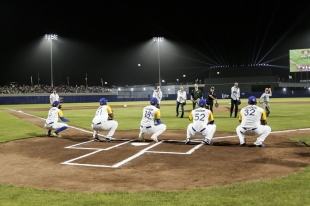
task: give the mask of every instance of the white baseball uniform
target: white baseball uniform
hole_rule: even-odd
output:
[[[56,107],[53,107],[49,110],[48,115],[48,116],[45,123],[44,127],[48,129],[52,129],[56,130],[63,127],[68,127],[68,125],[64,123],[58,122],[58,117],[63,117],[63,114],[61,110]]]
[[[231,89],[231,99],[235,100],[239,100],[240,98],[240,91],[239,87],[237,87],[233,86]]]
[[[256,145],[261,145],[269,134],[270,134],[271,130],[270,126],[266,125],[261,125],[261,120],[266,120],[266,115],[265,110],[255,105],[249,105],[243,108],[242,108],[239,114],[239,120],[241,120],[241,124],[236,128],[236,131],[240,141],[240,145],[245,143],[245,135],[254,136],[254,135],[258,135],[257,140],[253,143]]]
[[[201,107],[190,112],[189,119],[194,121],[188,125],[187,130],[187,139],[190,139],[191,136],[202,136],[200,135],[204,136],[204,139],[209,141],[210,143],[216,130],[216,126],[213,122],[213,124],[207,124],[210,122],[215,120],[211,111],[203,107]]]
[[[152,134],[151,139],[156,140],[158,139],[156,138],[166,130],[166,126],[165,124],[161,124],[155,125],[153,120],[160,119],[160,110],[153,105],[149,105],[149,106],[144,107],[143,111],[142,118],[140,125],[140,134]]]
[[[108,120],[108,114],[112,114],[112,110],[110,106],[108,105],[101,105],[96,111],[95,117],[93,118],[91,126],[94,131],[94,135],[98,134],[99,131],[109,130],[107,137],[112,137],[114,134],[118,126],[118,122],[114,120]]]

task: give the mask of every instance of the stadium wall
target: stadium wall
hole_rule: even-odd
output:
[[[106,98],[110,102],[140,101],[149,101],[151,96],[150,91],[143,94],[139,91],[139,95],[135,95],[133,92],[131,97],[127,97],[123,95],[112,94],[108,93],[96,94],[59,94],[60,97],[64,97],[62,102],[67,103],[81,103],[98,102],[100,98]],[[49,94],[18,94],[20,95],[14,94],[0,94],[0,105],[17,104],[49,104]],[[302,92],[295,91],[274,91],[272,98],[282,98],[287,97],[285,98],[304,97],[310,97],[310,89]],[[244,99],[250,96],[256,96],[258,99],[262,94],[262,92],[241,92],[241,98]],[[226,92],[215,92],[218,99],[230,99],[230,91]],[[163,100],[176,100],[177,96],[176,93],[177,92],[173,93],[169,91],[170,93],[164,95]],[[204,92],[202,97],[207,98],[208,93]],[[190,95],[187,91],[187,99],[190,100]]]

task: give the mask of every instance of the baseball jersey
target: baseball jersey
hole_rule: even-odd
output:
[[[160,119],[160,110],[154,106],[153,105],[149,105],[149,106],[144,107],[142,116],[141,125],[142,126],[154,126],[154,119]]]
[[[263,93],[261,97],[263,100],[263,102],[269,102],[269,98],[271,95],[272,94],[264,93]]]
[[[48,115],[48,116],[46,120],[46,124],[49,124],[53,122],[53,123],[58,122],[58,117],[63,117],[63,112],[61,110],[56,107],[53,107],[49,110]]]
[[[161,90],[157,91],[158,90],[154,90],[153,95],[153,97],[157,98],[158,102],[159,105],[162,98],[162,94]]]
[[[239,100],[240,98],[240,91],[239,87],[237,87],[233,86],[231,89],[231,99],[235,100]]]
[[[267,120],[266,115],[265,110],[255,105],[249,105],[243,108],[242,108],[239,114],[239,120],[243,120],[241,121],[241,125],[242,127],[251,128],[255,128],[261,125],[261,120]]]
[[[184,90],[183,93],[180,89],[177,93],[177,101],[180,103],[182,103],[186,101],[186,93]]]
[[[52,93],[50,96],[51,103],[53,103],[55,101],[59,101],[59,96],[56,92],[56,94]]]
[[[108,114],[111,114],[112,112],[112,110],[110,106],[108,105],[103,105],[99,107],[96,111],[95,116],[92,121],[92,123],[96,124],[102,122],[108,121]]]
[[[188,119],[193,120],[193,128],[198,132],[202,132],[203,129],[206,128],[206,127],[209,122],[214,120],[214,119],[213,115],[211,111],[205,108],[201,107],[199,108],[191,111],[191,112]]]

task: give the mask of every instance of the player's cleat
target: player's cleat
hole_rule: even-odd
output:
[[[55,133],[53,133],[49,136],[52,137],[57,137],[57,134]]]
[[[203,139],[203,144],[208,145],[213,145],[213,144],[210,140],[206,139],[204,141]]]
[[[155,137],[151,137],[152,140],[156,142],[158,142],[158,139]]]
[[[190,139],[187,138],[185,142],[185,144],[189,144],[190,143]]]
[[[238,145],[240,146],[245,146],[247,144],[245,143],[241,144]]]
[[[98,137],[94,137],[93,140],[96,142],[100,142],[100,139]]]
[[[50,132],[48,132],[47,131],[46,136],[51,137],[52,136]]]
[[[265,146],[262,142],[260,145],[256,145],[259,147],[265,147]]]
[[[61,137],[62,136],[58,133],[55,133],[57,137]]]
[[[139,136],[140,141],[145,141],[143,133],[140,133]]]
[[[107,142],[111,142],[112,141],[112,137],[106,136],[105,139]]]

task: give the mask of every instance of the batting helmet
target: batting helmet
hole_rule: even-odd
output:
[[[52,104],[53,107],[57,107],[59,104],[59,102],[58,101],[54,101]]]
[[[256,97],[254,96],[250,96],[248,99],[248,103],[251,104],[256,104],[257,102]]]
[[[201,99],[198,104],[200,107],[204,107],[206,104],[206,100],[205,99]]]
[[[108,100],[104,98],[102,98],[99,100],[100,104],[101,105],[105,105],[106,104]]]
[[[155,97],[151,98],[150,103],[152,105],[158,104],[158,102],[157,98],[153,98]]]

